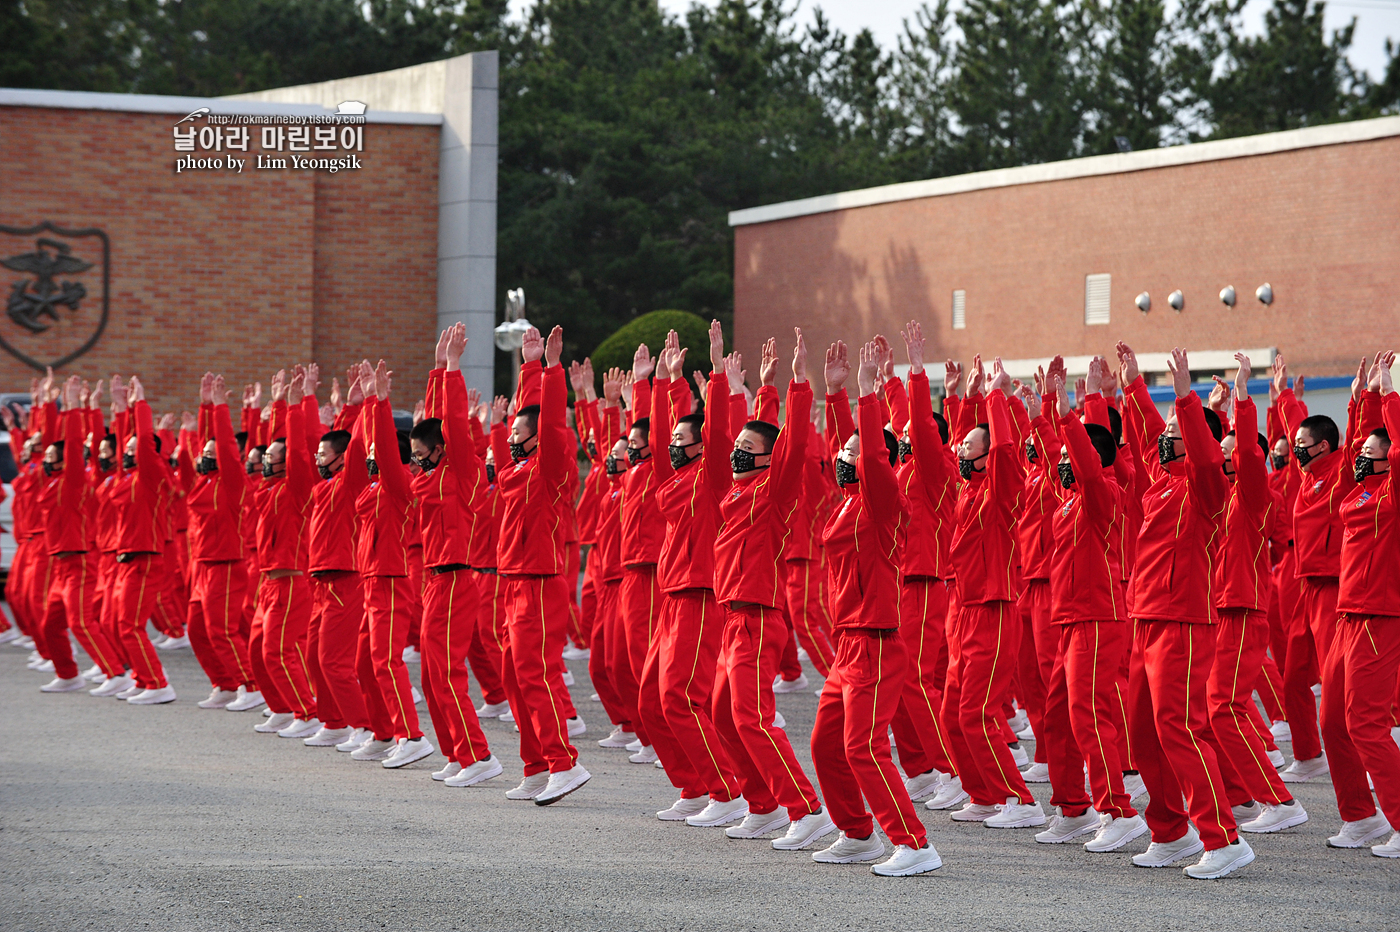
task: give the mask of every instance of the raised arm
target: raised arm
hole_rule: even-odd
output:
[[[566,418],[567,392],[565,373],[559,361],[562,350],[562,327],[555,326],[549,337],[546,348],[544,378],[538,429],[538,451],[541,474],[554,483],[566,482],[572,451],[571,440]]]
[[[860,491],[865,504],[879,520],[897,520],[901,510],[901,502],[897,478],[885,443],[883,413],[874,386],[876,368],[882,360],[881,348],[873,341],[865,344],[860,350],[858,385],[861,393],[858,402],[858,410],[861,442],[858,466],[861,482]]]
[[[795,502],[801,491],[806,454],[806,443],[811,430],[810,422],[812,391],[806,376],[807,350],[800,329],[794,328],[797,338],[793,361],[793,378],[789,386],[786,402],[784,424],[774,446],[772,458],[772,484],[770,494],[782,509]]]
[[[1191,389],[1189,367],[1186,353],[1178,348],[1174,348],[1169,363],[1176,395],[1176,416],[1185,449],[1185,464],[1188,487],[1207,515],[1216,516],[1222,512],[1229,495],[1229,485],[1223,471],[1223,454],[1206,421],[1200,397]]]

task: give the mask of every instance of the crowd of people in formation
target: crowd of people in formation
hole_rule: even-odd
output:
[[[785,396],[777,340],[764,345],[756,394],[714,322],[694,395],[675,332],[656,356],[639,346],[631,369],[604,372],[600,399],[590,361],[561,366],[562,331],[526,333],[515,397],[482,401],[462,380],[463,325],[444,330],[412,430],[395,429],[392,372],[366,361],[334,381],[324,406],[315,364],[277,372],[266,406],[259,385],[244,388],[236,423],[223,376],[202,378],[199,413],[155,420],[140,379],[37,381],[28,414],[4,412],[21,475],[13,482],[16,552],[6,594],[18,628],[0,636],[34,648],[30,666],[54,673],[44,692],[87,691],[139,707],[175,701],[147,623],[172,647],[188,642],[213,688],[201,709],[263,712],[254,729],[395,769],[432,755],[404,658],[421,658],[422,691],[446,764],[431,776],[450,787],[476,786],[504,774],[479,722],[492,716],[516,723],[522,779],[505,797],[550,806],[590,781],[573,741],[586,729],[571,700],[565,659],[583,660],[613,730],[597,744],[662,770],[679,795],[657,818],[801,851],[822,863],[874,862],[874,874],[905,877],[941,867],[915,803],[994,830],[1035,829],[1034,842],[1111,853],[1150,832],[1131,864],[1217,879],[1255,860],[1245,836],[1280,832],[1310,819],[1290,787],[1331,775],[1341,826],[1327,844],[1400,858],[1400,746],[1394,738],[1400,665],[1400,450],[1389,443],[1400,422],[1389,351],[1359,365],[1344,435],[1327,415],[1311,415],[1279,356],[1263,418],[1248,391],[1251,360],[1201,400],[1181,349],[1169,357],[1175,401],[1164,420],[1127,344],[1116,344],[1116,366],[1097,356],[1073,394],[1062,358],[1021,385],[1000,362],[945,363],[942,413],[935,411],[920,324],[904,329],[907,381],[886,338],[825,351],[823,405],[815,406],[807,348],[798,330]],[[807,688],[801,655],[824,677],[805,770],[776,711],[774,694]],[[1027,784],[1050,783],[1052,813],[1044,811]],[[69,633],[94,664],[80,673]]]

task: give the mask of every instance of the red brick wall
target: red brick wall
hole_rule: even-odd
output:
[[[63,370],[93,378],[140,373],[156,411],[197,405],[199,376],[206,370],[223,372],[232,386],[269,378],[276,367],[313,360],[322,364],[326,381],[363,356],[388,358],[405,390],[420,387],[431,364],[436,311],[436,180],[439,127],[373,124],[365,127],[364,169],[334,174],[307,171],[175,172],[169,115],[0,106],[0,224],[20,228],[46,219],[70,228],[99,227],[111,238],[111,310],[107,330],[95,347]],[[34,337],[0,313],[0,334],[35,358],[52,359],[81,343],[99,313],[100,279],[97,267],[81,276],[90,293],[77,316]],[[34,370],[0,351],[0,391],[26,390]],[[32,250],[34,239],[0,235],[0,258]],[[83,240],[74,249],[90,259],[100,254],[95,240]],[[4,293],[21,274],[0,268]]]
[[[773,334],[787,344],[794,324],[806,328],[814,361],[832,340],[858,341],[879,330],[899,344],[897,329],[911,317],[922,320],[933,359],[999,355],[1012,358],[1110,353],[1115,340],[1126,340],[1141,352],[1278,346],[1294,371],[1318,375],[1351,373],[1360,355],[1395,343],[1400,331],[1400,137],[1121,174],[999,188],[839,211],[736,228],[735,336],[752,372],[763,339]],[[1096,273],[1112,274],[1111,324],[1084,326],[1084,277]],[[966,290],[966,330],[950,328],[953,290]],[[1266,280],[1274,286],[1275,303],[1266,309],[1252,294]],[[1153,311],[1142,315],[1132,301],[1144,289],[1152,294]],[[1179,287],[1186,297],[1184,312],[1171,311],[1166,296]],[[1231,312],[1217,298],[1228,283],[1240,294]]]

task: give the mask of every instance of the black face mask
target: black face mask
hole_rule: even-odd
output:
[[[98,468],[103,472],[111,472],[115,466],[113,458],[99,457],[97,461]]]
[[[902,460],[909,458],[913,455],[913,449],[911,441],[903,439],[898,440],[898,457]]]
[[[1056,465],[1061,485],[1066,489],[1071,488],[1075,481],[1072,464],[1068,462],[1062,462]]]
[[[218,471],[218,462],[216,457],[202,456],[196,464],[196,471],[200,474],[208,474]]]
[[[245,464],[245,472],[250,476],[255,476],[261,474],[261,464],[248,461]]]
[[[122,465],[125,470],[134,470],[136,467],[136,458],[134,454],[124,454],[122,460]]]
[[[974,467],[976,462],[984,458],[989,454],[985,453],[980,456],[970,459],[959,458],[958,465],[960,476],[965,480],[969,480],[975,471]]]
[[[331,480],[335,474],[333,466],[343,458],[343,454],[338,454],[335,460],[328,464],[317,466],[318,472],[320,476],[323,480]]]
[[[627,451],[627,456],[630,464],[634,466],[644,459],[643,452],[644,448],[636,448],[628,446]]]
[[[489,484],[494,484],[496,480],[496,468],[493,462],[485,465],[485,472]]]
[[[847,462],[838,458],[835,462],[835,477],[839,486],[844,487],[858,482],[858,473],[856,465]]]
[[[1030,463],[1034,463],[1037,462],[1039,457],[1038,452],[1033,444],[1028,443],[1025,447],[1025,456]]]
[[[1354,463],[1354,479],[1358,483],[1371,476],[1376,475],[1375,468],[1375,462],[1384,462],[1384,459],[1375,459],[1368,457],[1364,453],[1358,455]]]
[[[51,476],[60,471],[60,464],[56,462],[43,461],[41,465],[44,472],[47,476]]]
[[[673,469],[679,470],[691,462],[692,458],[687,455],[686,451],[690,445],[679,445],[673,444],[668,447],[668,451],[671,463]]]
[[[1158,449],[1160,465],[1165,468],[1178,459],[1182,458],[1175,453],[1175,439],[1164,433],[1158,436]]]
[[[768,468],[767,466],[761,467],[756,466],[756,454],[742,449],[736,449],[731,452],[731,465],[733,473],[745,473],[761,468]]]
[[[624,471],[619,465],[618,457],[610,454],[605,459],[605,470],[608,476],[620,475]]]
[[[366,464],[367,471],[370,476],[377,476],[379,473],[379,468],[376,459],[367,457]]]
[[[431,461],[431,454],[427,457],[410,456],[411,462],[416,465],[424,472],[430,472],[441,462],[441,457],[437,462]]]
[[[168,461],[169,465],[172,470],[178,470],[178,459],[175,457],[171,457]]]
[[[1236,474],[1236,472],[1230,468],[1231,464],[1231,460],[1227,459],[1222,465],[1222,471],[1229,480],[1234,481]]]
[[[1295,445],[1292,452],[1300,467],[1305,466],[1310,462],[1316,458],[1310,451],[1321,443],[1319,442],[1309,445]]]
[[[1288,458],[1287,454],[1271,454],[1271,461],[1275,471],[1280,471],[1287,467],[1288,462]]]
[[[275,472],[277,464],[265,461],[262,465],[262,473],[265,478],[275,478],[279,474]]]

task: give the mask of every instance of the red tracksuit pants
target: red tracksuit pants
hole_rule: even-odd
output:
[[[547,770],[552,773],[568,771],[577,763],[577,753],[567,733],[567,721],[573,711],[558,698],[567,691],[562,682],[563,665],[560,660],[568,624],[568,585],[561,575],[541,576],[507,576],[506,648],[503,665],[503,676],[513,715],[521,732],[520,753],[526,777]]]
[[[1216,654],[1207,689],[1213,745],[1225,784],[1226,796],[1230,806],[1247,804],[1251,799],[1277,806],[1292,797],[1267,756],[1269,735],[1253,702],[1253,687],[1259,682],[1263,659],[1268,648],[1270,630],[1266,612],[1241,609],[1220,609],[1216,629]]]
[[[901,597],[901,638],[907,652],[909,665],[898,707],[891,724],[898,746],[900,765],[910,777],[935,770],[956,775],[957,769],[952,758],[951,744],[942,720],[940,667],[946,676],[947,646],[945,627],[949,586],[945,581],[930,577],[905,577]]]
[[[359,574],[352,571],[329,571],[311,577],[312,612],[310,628],[314,635],[317,663],[313,668],[318,717],[328,730],[371,727],[357,670],[359,635],[364,615],[364,583]]]
[[[118,563],[117,570],[115,615],[124,656],[131,667],[136,684],[144,689],[163,689],[167,684],[162,666],[146,632],[146,620],[150,618],[164,579],[162,555],[153,553],[137,553],[127,555],[127,561]]]
[[[599,581],[597,588],[597,602],[592,629],[593,638],[590,646],[589,669],[590,679],[611,722],[628,733],[634,733],[637,725],[636,690],[627,691],[627,682],[636,683],[630,672],[630,663],[616,659],[620,651],[625,658],[625,636],[620,629],[619,606],[620,578],[605,582]]]
[[[98,557],[97,610],[100,625],[109,643],[116,655],[116,665],[124,670],[130,666],[118,628],[116,619],[118,566],[115,553],[101,553]]]
[[[312,611],[310,586],[304,576],[297,574],[274,578],[265,573],[260,582],[249,655],[260,654],[264,670],[253,669],[270,708],[279,713],[292,712],[300,721],[309,721],[317,716],[316,702],[308,672],[307,656],[309,627]],[[268,696],[268,685],[272,688],[281,709]]]
[[[607,678],[620,703],[623,719],[632,726],[630,730],[646,745],[650,746],[650,738],[646,726],[637,709],[637,700],[640,686],[631,661],[627,622],[622,612],[623,581],[619,580],[605,584],[604,600],[609,600],[599,607],[602,619],[609,629],[607,635],[606,662]]]
[[[648,657],[639,691],[638,709],[647,726],[647,732],[671,782],[685,799],[708,795],[714,800],[729,801],[742,792],[709,710],[724,624],[723,614],[711,589],[690,589],[664,595],[656,639]]]
[[[1046,742],[1040,740],[1044,726],[1044,710],[1048,680],[1058,649],[1059,633],[1051,623],[1052,595],[1048,578],[1026,580],[1026,588],[1018,601],[1023,625],[1021,648],[1018,655],[1017,684],[1017,696],[1026,712],[1036,738],[1034,761],[1048,764]]]
[[[814,666],[823,677],[828,676],[835,657],[835,650],[826,632],[830,625],[826,615],[824,594],[820,582],[824,572],[820,562],[812,559],[787,559],[786,564],[786,583],[788,612],[798,641],[805,650]]]
[[[1381,808],[1392,826],[1400,826],[1400,752],[1390,734],[1397,670],[1400,666],[1400,617],[1347,614],[1339,617],[1323,669],[1322,728],[1333,785],[1341,818],[1349,822],[1371,817],[1376,809],[1366,780],[1370,773]]]
[[[249,659],[247,641],[241,630],[242,608],[248,583],[245,563],[239,560],[220,562],[195,561],[191,567],[191,586],[189,610],[187,614],[189,638],[196,657],[213,685],[219,690],[233,691],[243,684],[250,692],[258,689]]]
[[[173,540],[164,544],[160,586],[151,618],[158,630],[170,637],[178,638],[186,634],[187,619],[186,613],[189,601],[189,593],[179,567],[179,545]]]
[[[469,646],[478,635],[481,594],[470,568],[463,568],[438,573],[428,569],[425,581],[422,638],[422,678],[431,716],[445,757],[466,767],[490,757],[491,753],[469,693],[470,682],[467,665]]]
[[[782,614],[783,621],[788,633],[780,659],[778,672],[783,680],[792,681],[797,679],[804,674],[798,652],[798,640],[792,618],[785,601],[783,605],[777,608]]]
[[[1129,818],[1138,814],[1124,788],[1122,773],[1124,766],[1118,734],[1116,677],[1130,645],[1129,625],[1122,622],[1080,622],[1058,625],[1059,647],[1047,687],[1043,718],[1053,805],[1060,807],[1064,816],[1080,816],[1090,808],[1090,799],[1084,790],[1083,773],[1087,763],[1094,810],[1119,818]]]
[[[565,543],[565,569],[564,576],[569,595],[569,619],[568,638],[577,646],[581,647],[588,644],[587,633],[582,624],[582,617],[578,598],[580,582],[580,544],[575,540]]]
[[[1009,692],[1021,637],[1022,623],[1016,603],[997,601],[960,605],[957,622],[957,654],[955,658],[950,647],[950,662],[944,697],[943,711],[945,723],[956,718],[959,727],[948,729],[960,777],[973,802],[984,805],[1003,803],[1013,795],[1023,803],[1034,801],[1014,761],[1005,736],[1006,723],[1001,702]]]
[[[1294,757],[1299,760],[1312,760],[1322,753],[1318,723],[1316,699],[1310,690],[1325,665],[1336,624],[1338,589],[1338,579],[1333,577],[1304,577],[1299,580],[1300,609],[1284,620],[1289,625],[1284,678],[1284,697],[1292,739]]]
[[[580,554],[584,566],[579,599],[579,625],[584,638],[584,646],[591,648],[594,636],[594,622],[596,617],[598,590],[601,584],[597,577],[597,561],[589,558],[593,549],[591,545],[587,554]]]
[[[30,564],[17,593],[20,606],[31,630],[30,635],[35,641],[41,655],[47,659],[48,642],[42,634],[46,614],[47,594],[53,586],[53,557],[46,552],[46,543],[43,535],[32,539]]]
[[[467,663],[479,686],[485,703],[494,704],[507,701],[502,678],[502,661],[504,653],[504,583],[498,575],[473,570],[475,583],[480,599],[476,625],[467,649]]]
[[[888,729],[900,702],[908,660],[898,629],[883,630],[849,628],[837,630],[838,648],[834,664],[822,690],[811,736],[811,750],[814,768],[834,823],[850,838],[866,838],[873,832],[872,818],[861,798],[867,801],[892,844],[921,848],[927,843],[926,832],[892,760]]]
[[[393,719],[389,711],[389,706],[381,689],[371,645],[371,633],[369,615],[362,608],[360,620],[360,628],[357,640],[355,670],[370,729],[377,740],[391,740],[395,737]],[[367,581],[361,576],[362,587]],[[361,599],[365,598],[362,590]]]
[[[364,595],[369,635],[369,652],[374,675],[391,722],[391,734],[394,739],[419,739],[422,734],[412,692],[412,685],[403,656],[408,640],[410,627],[418,623],[421,604],[412,589],[412,577],[369,576],[364,578]],[[377,732],[383,723],[373,724]]]
[[[776,710],[772,687],[788,632],[779,609],[749,604],[728,607],[712,699],[712,717],[736,770],[751,812],[768,813],[782,805],[794,821],[818,811],[822,803],[798,761],[785,732],[773,726]]]
[[[38,546],[32,538],[18,542],[6,584],[5,600],[10,604],[17,626],[23,634],[34,639],[36,647],[44,657],[47,649],[40,631],[41,621],[34,619],[27,603],[31,577],[34,571]]]
[[[620,609],[628,657],[634,679],[640,684],[643,667],[660,613],[661,593],[655,564],[639,564],[624,567],[620,592]]]
[[[1205,734],[1210,727],[1207,687],[1216,651],[1216,632],[1213,625],[1137,620],[1134,629],[1129,684],[1129,720],[1134,732],[1134,754],[1151,799],[1145,813],[1154,841],[1169,842],[1183,837],[1189,821],[1196,826],[1207,852],[1232,843],[1237,833],[1216,755]]]
[[[99,622],[97,607],[98,560],[95,553],[85,552],[53,557],[52,567],[53,583],[48,592],[42,634],[48,646],[48,657],[54,662],[56,678],[71,679],[79,674],[67,636],[70,629],[84,650],[107,676],[120,676],[123,670],[117,655]]]

